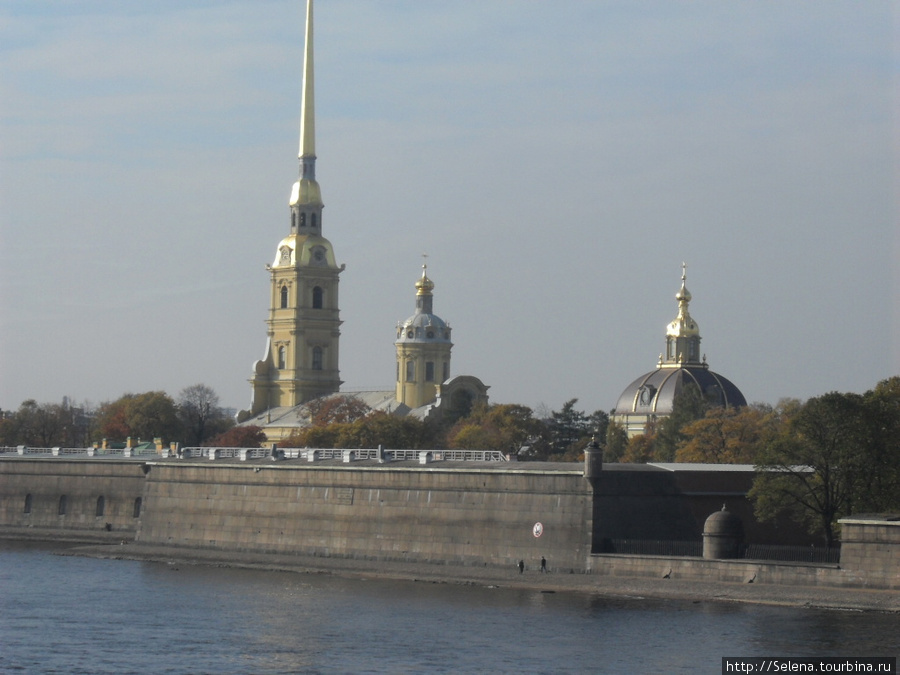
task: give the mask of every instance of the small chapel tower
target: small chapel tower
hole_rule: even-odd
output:
[[[307,0],[304,61],[300,120],[299,177],[292,187],[289,203],[289,233],[278,245],[272,265],[266,265],[271,277],[269,314],[266,321],[268,340],[264,358],[256,362],[251,380],[252,392],[250,416],[272,408],[298,405],[320,396],[338,392],[341,384],[338,361],[340,328],[338,293],[339,276],[345,267],[336,263],[332,244],[322,236],[323,226],[321,190],[315,176],[314,84],[313,73],[313,0]]]
[[[666,352],[665,357],[661,362],[661,367],[679,367],[684,364],[697,364],[701,363],[700,354],[700,344],[701,338],[698,324],[690,315],[688,307],[692,297],[686,286],[686,264],[682,263],[681,287],[675,297],[678,302],[678,316],[668,324],[666,334]]]
[[[436,402],[439,385],[450,379],[450,359],[452,346],[450,325],[433,313],[433,295],[434,283],[427,277],[427,265],[422,264],[422,277],[416,282],[416,313],[397,326],[396,352],[397,356],[396,400],[412,409]]]

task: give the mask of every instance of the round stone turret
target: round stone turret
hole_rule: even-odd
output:
[[[705,522],[703,534],[703,559],[728,559],[740,557],[740,548],[743,541],[743,525],[740,517],[731,512],[727,511],[724,503],[722,509],[710,515]]]

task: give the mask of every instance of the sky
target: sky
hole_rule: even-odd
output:
[[[515,0],[318,0],[315,5],[316,171],[324,199],[323,231],[346,269],[341,276],[341,373],[345,390],[394,388],[396,323],[412,314],[424,252],[434,287],[434,308],[453,328],[452,374],[477,375],[489,388],[490,401],[553,410],[575,397],[581,411],[610,410],[629,382],[655,368],[676,303],[683,261],[709,367],[734,382],[753,403],[865,390],[900,371],[900,228],[898,221],[898,9],[893,2]],[[304,13],[303,0],[0,1],[0,409],[15,409],[23,401],[101,403],[128,393],[162,390],[173,396],[197,382],[212,386],[227,407],[247,408],[253,362],[265,355],[270,263],[289,226],[288,197],[296,177]]]

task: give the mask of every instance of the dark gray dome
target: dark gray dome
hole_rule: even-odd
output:
[[[726,510],[724,506],[722,510],[714,512],[705,521],[703,535],[727,536],[739,538],[743,538],[743,526],[742,521],[739,516]]]
[[[686,364],[679,367],[660,367],[639,377],[628,386],[619,397],[614,414],[625,415],[633,413],[655,415],[669,415],[673,410],[674,398],[690,384],[695,384],[706,398],[715,404],[724,407],[743,406],[747,404],[745,397],[732,382],[701,364]]]

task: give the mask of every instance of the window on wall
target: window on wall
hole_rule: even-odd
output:
[[[306,214],[301,212],[300,217],[300,227],[305,227],[306,225]]]
[[[280,290],[280,308],[288,308],[288,289],[286,285],[283,285]]]
[[[292,211],[291,216],[291,229],[294,230],[296,229],[296,212]]]
[[[316,229],[317,225],[317,215],[315,214],[311,214],[311,227]]]
[[[62,494],[59,498],[58,507],[58,515],[66,515],[67,505],[67,496]]]
[[[312,368],[315,370],[323,370],[323,350],[320,346],[315,346],[312,351]]]
[[[434,382],[435,373],[434,362],[429,361],[425,363],[426,368],[425,379],[428,382]]]
[[[142,501],[142,497],[137,497],[134,502],[133,511],[133,518],[137,518],[141,516]]]
[[[323,301],[324,293],[322,288],[318,286],[313,288],[312,295],[312,303],[314,309],[323,309]]]
[[[23,513],[27,514],[31,514],[32,510],[33,503],[33,499],[32,494],[28,493],[25,498],[24,509]]]
[[[406,366],[406,381],[411,382],[415,380],[415,365],[414,361],[407,361]]]
[[[286,368],[286,349],[284,346],[280,346],[278,350],[278,368],[282,370]]]
[[[95,513],[96,517],[103,517],[105,510],[105,500],[104,496],[98,496],[96,506],[96,511]]]

